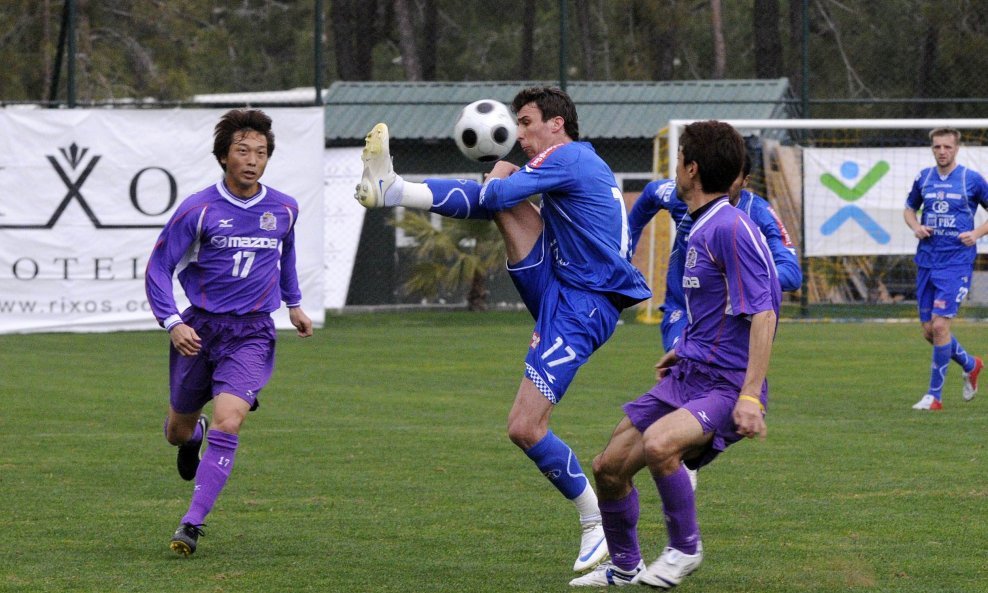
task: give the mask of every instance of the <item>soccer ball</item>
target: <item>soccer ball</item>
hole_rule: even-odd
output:
[[[503,103],[493,100],[481,100],[471,103],[463,108],[454,126],[454,139],[461,152],[468,158],[482,162],[491,162],[501,159],[509,153],[516,141],[516,122],[509,110]]]

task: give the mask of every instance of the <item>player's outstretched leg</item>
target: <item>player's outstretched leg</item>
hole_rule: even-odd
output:
[[[495,213],[480,205],[480,195],[481,185],[475,181],[459,179],[427,179],[422,183],[408,182],[394,172],[389,146],[389,132],[386,124],[378,122],[365,138],[365,146],[362,153],[363,169],[361,180],[356,187],[354,196],[360,204],[368,208],[392,207],[400,206],[433,212],[450,218],[469,219],[492,219]]]
[[[195,431],[191,439],[186,443],[178,447],[177,462],[178,473],[183,480],[189,481],[194,479],[202,456],[203,445],[205,442],[205,436],[208,430],[209,424],[208,416],[200,415]]]
[[[187,557],[194,553],[197,547],[198,538],[204,534],[204,529],[205,525],[194,525],[190,523],[182,523],[176,530],[171,540],[170,547],[173,551],[180,555]]]
[[[365,137],[365,146],[362,152],[363,170],[361,181],[356,187],[355,198],[364,206],[368,208],[375,208],[397,205],[401,192],[401,187],[403,180],[394,173],[389,147],[389,134],[387,125],[383,123],[377,123]]]

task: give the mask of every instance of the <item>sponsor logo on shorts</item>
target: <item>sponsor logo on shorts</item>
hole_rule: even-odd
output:
[[[936,301],[935,299],[933,304],[934,308],[941,309],[946,308],[946,301],[941,299],[937,299]]]
[[[530,342],[530,348],[532,349],[536,348],[539,344],[541,340],[540,336],[537,332],[533,332],[532,338]]]

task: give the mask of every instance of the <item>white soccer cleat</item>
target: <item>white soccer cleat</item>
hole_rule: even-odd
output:
[[[583,524],[582,529],[581,544],[578,558],[574,564],[573,570],[576,572],[582,572],[594,567],[599,564],[608,557],[608,550],[603,528],[601,522],[597,521]]]
[[[650,564],[635,578],[633,582],[664,589],[669,589],[677,585],[687,576],[695,571],[701,563],[703,557],[702,544],[698,544],[696,554],[690,555],[670,547],[666,547],[658,559]]]
[[[920,410],[938,411],[943,409],[940,401],[935,398],[932,394],[925,394],[917,403],[912,406],[913,409]]]
[[[388,190],[395,182],[397,177],[393,169],[389,149],[389,134],[387,125],[383,123],[377,123],[365,137],[365,146],[362,152],[363,170],[361,181],[357,186],[354,197],[362,205],[367,208],[377,208],[393,204],[386,203],[385,196]]]
[[[975,357],[975,367],[970,372],[963,375],[964,380],[962,396],[965,401],[969,401],[974,398],[978,391],[978,377],[984,366],[983,360],[979,357]]]
[[[625,571],[617,567],[610,562],[606,562],[599,565],[591,572],[570,581],[570,586],[579,587],[592,587],[623,586],[633,584],[635,577],[646,567],[641,560],[637,566],[631,571]]]

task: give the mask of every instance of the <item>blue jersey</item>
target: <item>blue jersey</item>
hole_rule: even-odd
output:
[[[667,271],[665,309],[681,309],[685,307],[681,279],[682,279],[686,240],[693,224],[686,205],[678,198],[674,180],[660,180],[649,183],[633,206],[629,216],[629,224],[632,233],[633,245],[637,246],[643,228],[659,210],[667,209],[676,226],[676,233]],[[772,254],[772,258],[776,265],[782,291],[793,291],[801,288],[802,276],[798,256],[787,229],[766,200],[748,190],[743,189],[736,207],[746,212],[765,236]]]
[[[914,181],[905,203],[908,208],[918,211],[922,209],[921,224],[933,229],[931,236],[919,241],[914,263],[921,267],[961,266],[971,268],[976,256],[976,246],[966,246],[957,238],[960,233],[973,230],[975,214],[979,205],[988,209],[988,185],[982,175],[961,165],[957,165],[946,177],[941,177],[935,166],[921,170]]]
[[[765,199],[745,189],[741,191],[740,197],[735,207],[745,212],[756,224],[766,239],[776,267],[782,291],[786,292],[800,290],[802,283],[802,276],[799,259],[789,233],[779,217]]]
[[[491,211],[508,209],[534,195],[541,194],[540,209],[555,273],[562,283],[576,288],[613,295],[619,307],[626,307],[651,297],[651,293],[643,276],[631,263],[631,245],[627,214],[622,195],[611,170],[587,142],[570,142],[550,147],[532,159],[521,169],[504,179],[490,179],[481,187],[480,204]]]
[[[236,198],[221,181],[193,195],[181,203],[160,234],[149,259],[146,274],[146,293],[153,313],[162,326],[169,329],[181,321],[173,292],[173,274],[181,267],[178,276],[187,298],[193,306],[211,313],[240,315],[258,312],[273,312],[279,308],[282,300],[291,307],[300,306],[301,294],[296,273],[294,227],[298,214],[298,204],[292,197],[262,185],[257,195],[247,200]]]
[[[770,310],[778,316],[781,294],[775,266],[765,240],[755,224],[744,212],[732,207],[725,195],[700,209],[688,239],[685,258],[685,272],[682,280],[689,322],[676,349],[678,357],[697,361],[723,369],[742,370],[747,369],[751,315]]]
[[[692,220],[689,216],[687,205],[678,198],[675,180],[665,179],[648,183],[642,193],[635,202],[629,215],[629,226],[631,230],[633,247],[637,248],[641,233],[649,221],[661,210],[667,210],[676,226],[676,232],[667,270],[666,279],[665,301],[661,308],[665,311],[684,310],[685,306],[681,283],[686,239],[692,225]]]

